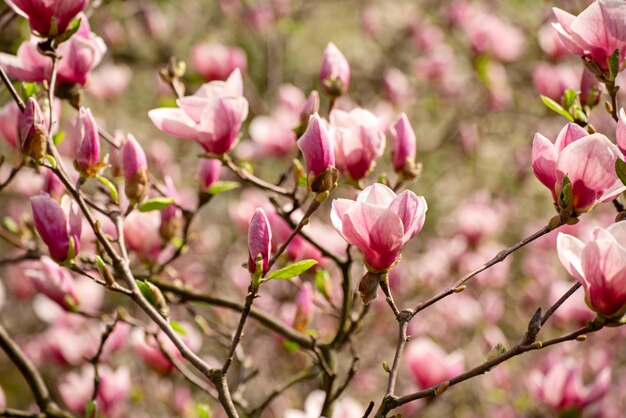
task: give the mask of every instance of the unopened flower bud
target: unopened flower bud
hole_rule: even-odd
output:
[[[293,323],[293,328],[300,332],[304,332],[308,327],[314,312],[314,295],[312,287],[307,281],[303,285],[300,291],[296,297],[296,311]]]
[[[269,267],[269,262],[271,251],[271,238],[272,234],[269,222],[265,212],[263,208],[257,208],[250,222],[248,232],[248,248],[249,254],[248,269],[251,274],[259,275],[268,271]],[[262,271],[257,271],[257,264],[256,259],[260,255],[262,262]]]
[[[53,199],[47,195],[43,194],[30,198],[35,227],[44,242],[48,247],[51,257],[56,261],[62,263],[72,259],[79,252],[80,246],[80,236],[82,228],[82,221],[79,210],[75,202],[68,197],[63,202],[64,209]]]
[[[416,153],[416,138],[412,127],[405,113],[402,113],[396,123],[391,129],[391,151],[394,170],[398,173],[407,173],[414,170]]]
[[[203,159],[200,165],[199,170],[198,176],[200,187],[200,192],[206,192],[213,183],[219,179],[220,170],[221,164],[219,160],[213,159]]]
[[[338,178],[338,172],[334,167],[335,161],[333,143],[327,126],[317,113],[310,117],[307,129],[297,143],[303,155],[305,161],[307,173],[312,173],[311,189],[315,192],[319,192],[332,189]],[[333,168],[330,170],[326,169]]]
[[[326,94],[331,97],[338,97],[346,93],[348,89],[350,81],[350,67],[348,62],[345,57],[337,47],[333,43],[329,43],[324,52],[320,74],[320,80]]]
[[[71,134],[73,137],[76,145],[75,164],[79,171],[90,177],[96,176],[104,164],[99,162],[100,154],[100,144],[97,124],[89,108],[80,108],[79,113]]]
[[[126,180],[125,191],[127,196],[130,201],[136,203],[142,201],[146,196],[148,191],[149,179],[146,156],[143,150],[133,135],[129,134],[122,151],[122,162],[125,179]]]
[[[314,89],[309,95],[306,101],[300,114],[300,122],[302,126],[306,126],[309,120],[310,116],[314,115],[314,114],[318,113],[319,109],[320,103],[319,93]]]
[[[32,97],[27,100],[25,110],[20,114],[18,128],[21,147],[24,154],[38,161],[45,156],[46,150],[47,128],[47,121],[37,101]]]

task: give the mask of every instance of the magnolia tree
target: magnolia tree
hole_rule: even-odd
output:
[[[85,0],[6,0],[0,18],[2,30],[0,135],[4,138],[0,177],[2,195],[0,313],[0,417],[279,417],[498,416],[623,417],[624,325],[626,319],[626,213],[620,197],[626,189],[626,112],[620,108],[622,71],[626,66],[626,1],[590,1],[584,9],[547,8],[542,2],[510,2],[502,10],[476,2],[454,1],[420,9],[412,2],[354,2],[258,1],[89,2]],[[360,26],[349,19],[358,11]]]

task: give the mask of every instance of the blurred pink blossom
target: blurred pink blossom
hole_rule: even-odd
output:
[[[245,72],[247,67],[247,61],[245,51],[237,47],[231,47],[217,43],[205,42],[199,42],[192,47],[190,61],[191,67],[207,81],[220,80],[226,80],[231,73],[236,69]]]
[[[405,353],[406,363],[416,383],[420,389],[425,389],[441,383],[463,372],[465,359],[461,351],[457,351],[450,354],[445,352],[429,338],[421,337],[409,343]]]

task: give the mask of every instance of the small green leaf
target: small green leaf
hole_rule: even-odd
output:
[[[618,158],[615,163],[615,167],[616,173],[621,182],[625,185],[626,185],[626,163],[623,159]]]
[[[289,278],[295,277],[303,273],[318,263],[316,260],[307,259],[295,263],[273,272],[268,275],[263,281],[271,280],[275,279],[276,280],[291,279]]]
[[[213,183],[208,189],[207,192],[212,195],[216,195],[224,192],[236,189],[240,187],[240,183],[233,181],[221,181]]]
[[[57,164],[55,159],[52,155],[48,154],[46,154],[45,157],[49,163],[53,170],[57,168]]]
[[[303,187],[307,185],[307,177],[304,175],[298,177],[298,185]]]
[[[53,135],[53,142],[55,145],[59,145],[65,138],[65,132],[63,131],[59,131]]]
[[[574,104],[578,95],[577,94],[573,89],[567,89],[563,94],[562,100],[564,109],[568,109],[569,110]]]
[[[197,417],[200,418],[211,418],[211,410],[208,404],[199,403],[195,406]]]
[[[552,99],[546,96],[540,95],[541,99],[545,106],[569,120],[570,122],[574,121],[573,117],[558,103]]]
[[[136,280],[137,284],[141,292],[144,297],[150,304],[154,306],[155,302],[154,295],[151,288],[151,284],[149,282],[141,280]]]
[[[13,234],[18,235],[19,233],[19,226],[15,221],[14,219],[8,216],[5,216],[2,221],[3,225],[7,230]]]
[[[89,399],[86,404],[85,415],[86,418],[95,418],[97,415],[97,405],[95,401],[91,399]]]
[[[559,207],[562,209],[572,209],[573,203],[573,191],[571,181],[566,174],[562,182],[562,186],[561,191],[558,198],[559,202]]]
[[[145,202],[139,206],[139,212],[147,212],[164,209],[169,206],[175,202],[173,198],[169,197],[155,197],[157,198],[150,199]]]
[[[298,351],[300,347],[299,346],[297,343],[290,340],[285,340],[284,342],[284,346],[287,351],[292,354]]]
[[[40,91],[40,87],[35,83],[29,82],[23,82],[22,84],[21,82],[21,87],[23,95],[26,100],[36,94]]]
[[[116,186],[108,179],[104,177],[100,176],[98,176],[95,178],[105,185],[108,189],[111,197],[115,203],[118,203],[118,194]]]
[[[178,334],[183,335],[187,335],[187,331],[185,329],[179,322],[172,320],[170,320],[170,324],[173,330],[177,332]]]
[[[81,18],[76,18],[74,19],[73,19],[69,27],[62,33],[56,36],[55,39],[57,45],[68,40],[69,39],[77,32],[80,27],[81,22]]]

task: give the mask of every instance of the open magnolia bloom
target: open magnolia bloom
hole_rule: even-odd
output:
[[[585,298],[589,307],[596,312],[607,317],[618,317],[624,314],[626,307],[626,221],[621,221],[610,226],[606,229],[597,227],[593,230],[591,240],[586,243],[571,235],[560,233],[557,238],[557,252],[562,263],[570,274],[581,283],[585,291]]]
[[[551,191],[554,201],[558,205],[565,177],[571,182],[573,198],[573,211],[577,213],[589,212],[599,203],[613,200],[626,188],[617,177],[614,167],[617,158],[624,158],[620,151],[606,136],[597,133],[589,135],[586,130],[572,123],[568,123],[560,132],[554,144],[544,136],[539,133],[535,135],[532,148],[532,166],[535,176]]]
[[[173,136],[194,141],[200,144],[206,152],[219,155],[229,151],[233,146],[236,140],[243,122],[248,114],[248,102],[243,96],[243,83],[239,69],[235,69],[226,81],[215,81],[204,84],[193,96],[187,96],[177,100],[178,108],[160,108],[151,110],[148,114],[153,123],[162,131]]]
[[[557,8],[552,8],[558,23],[553,24],[558,33],[562,43],[572,53],[589,58],[605,71],[609,68],[608,60],[615,50],[619,51],[619,61],[620,67],[626,57],[626,27],[624,23],[626,19],[626,3],[622,0],[600,0],[592,3],[582,12],[577,17]]]
[[[363,254],[368,269],[376,271],[385,271],[392,267],[397,260],[403,248],[423,227],[427,208],[425,197],[415,195],[412,191],[406,190],[397,195],[388,187],[378,182],[362,190],[356,201],[345,199],[335,199],[332,204],[331,219],[334,227],[348,243],[359,248]]]

